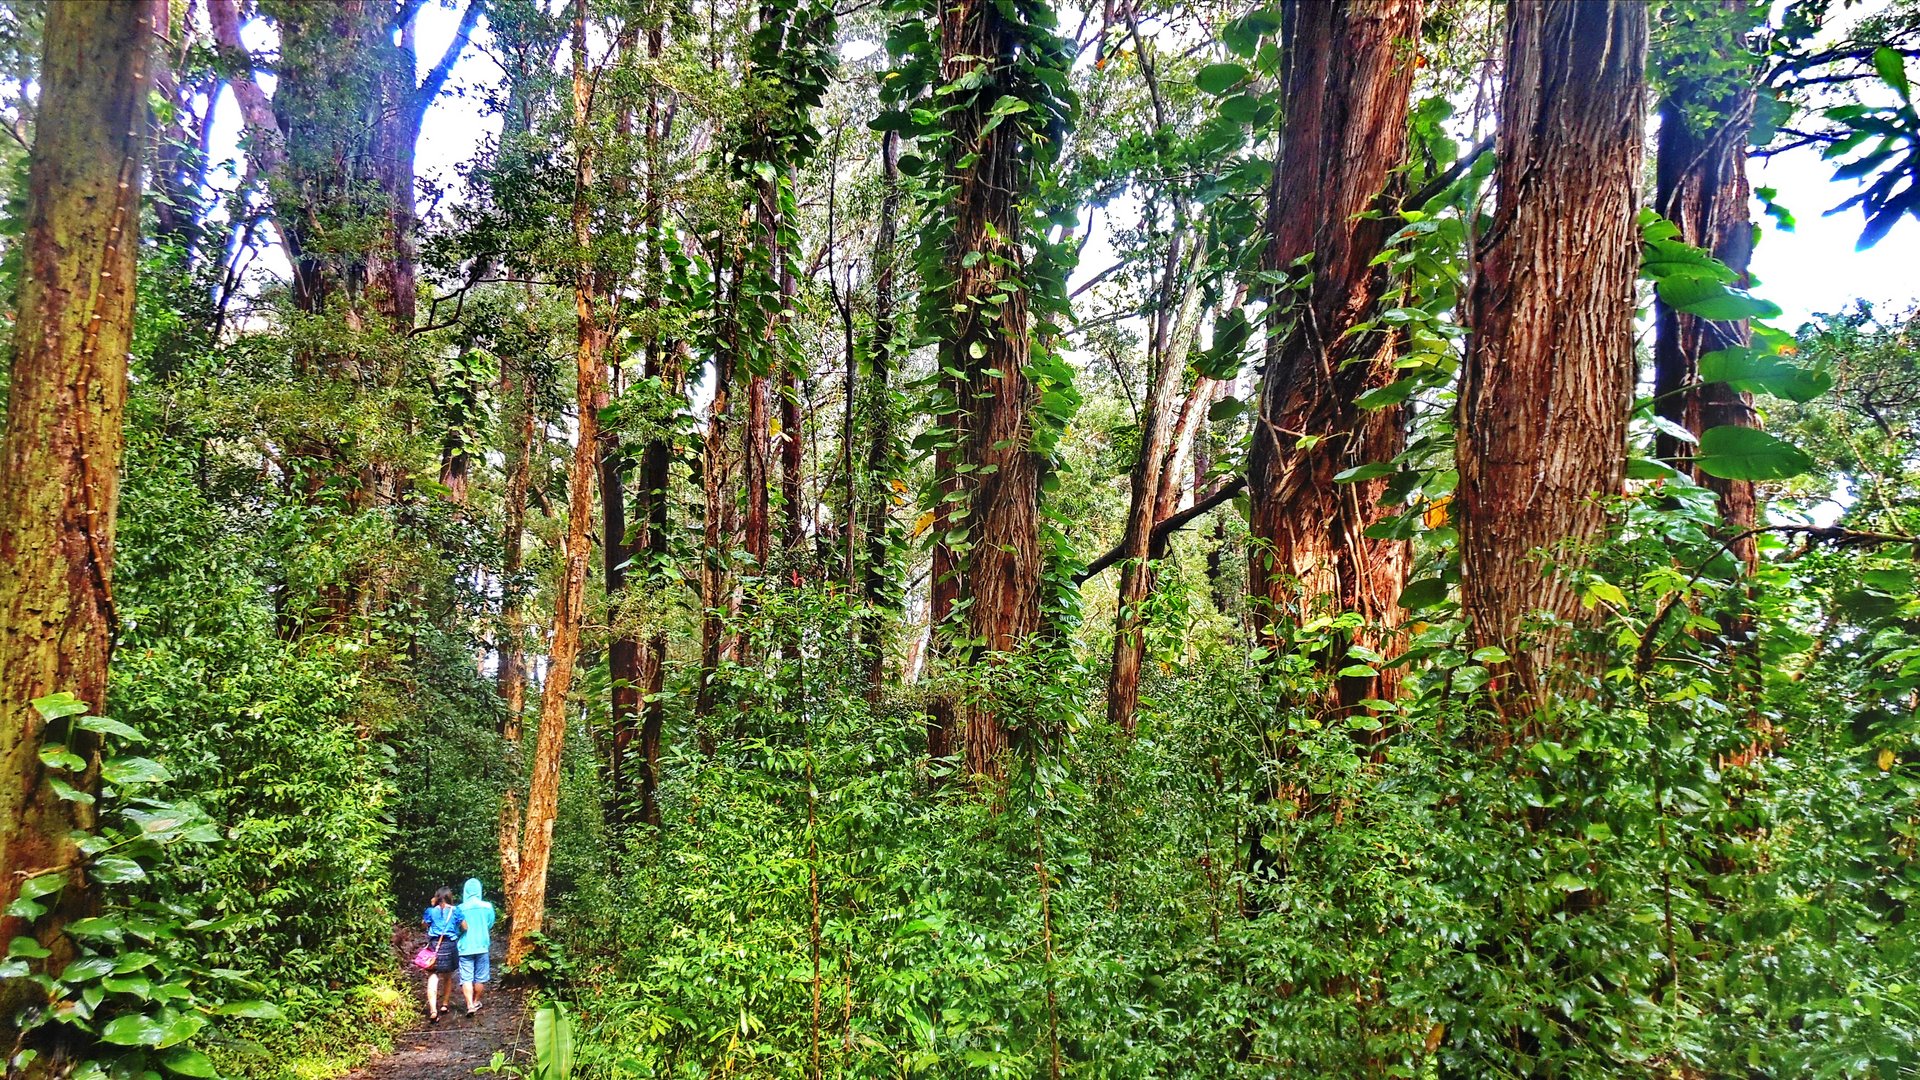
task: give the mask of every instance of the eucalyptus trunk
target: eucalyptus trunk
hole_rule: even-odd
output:
[[[1361,394],[1394,381],[1397,374],[1381,334],[1355,331],[1374,317],[1388,279],[1386,266],[1373,264],[1396,225],[1382,196],[1406,158],[1409,102],[1421,12],[1419,0],[1345,0],[1335,3],[1289,1],[1284,9],[1286,122],[1269,205],[1267,267],[1285,272],[1310,255],[1311,282],[1283,289],[1269,308],[1266,362],[1249,459],[1252,545],[1250,556],[1251,599],[1256,624],[1263,629],[1325,613],[1358,612],[1369,624],[1357,637],[1378,650],[1387,644],[1379,628],[1395,624],[1409,560],[1404,542],[1369,538],[1365,531],[1381,517],[1384,479],[1345,484],[1334,478],[1352,466],[1389,460],[1404,448],[1404,424],[1398,406],[1366,411],[1358,403]],[[1329,703],[1343,709],[1385,693],[1377,677],[1339,679]],[[1346,665],[1345,648],[1324,658],[1330,668]]]
[[[989,662],[1018,648],[1042,627],[1039,487],[1044,461],[1031,445],[1035,390],[1027,372],[1032,342],[1026,288],[1001,293],[1001,284],[1027,269],[1022,202],[1033,180],[1032,147],[1022,140],[1019,126],[991,116],[992,94],[981,94],[949,117],[945,170],[954,192],[946,210],[952,221],[948,252],[954,319],[939,356],[943,368],[964,373],[956,382],[961,469],[949,474],[964,496],[965,520],[946,523],[952,532],[964,527],[963,573],[968,636]],[[937,6],[942,84],[952,85],[972,75],[991,86],[1006,82],[1020,39],[1005,10],[988,0],[944,0]],[[1004,774],[1003,756],[1009,745],[1008,720],[984,705],[969,704],[964,710],[962,762],[968,775],[995,778]],[[988,296],[1004,295],[995,319],[985,317]]]
[[[1754,237],[1746,162],[1755,104],[1754,87],[1744,82],[1716,94],[1712,84],[1686,80],[1675,86],[1660,106],[1657,144],[1655,210],[1679,229],[1679,239],[1709,252],[1737,274],[1735,286],[1746,287]],[[1658,414],[1696,436],[1717,425],[1760,426],[1751,395],[1723,383],[1701,383],[1698,365],[1703,354],[1749,343],[1751,335],[1747,320],[1712,321],[1682,312],[1656,299],[1654,386]],[[1748,532],[1755,525],[1757,506],[1754,482],[1713,477],[1691,467],[1693,446],[1664,431],[1656,433],[1656,454],[1717,495],[1721,520],[1735,556],[1751,571],[1757,564],[1757,544]],[[1727,33],[1717,45],[1715,61],[1736,67],[1751,62],[1751,54],[1738,39]],[[1749,6],[1748,0],[1722,0],[1722,6],[1736,10]]]
[[[45,22],[37,128],[28,171],[24,229],[14,252],[20,261],[4,439],[0,443],[0,698],[0,765],[5,771],[5,812],[0,814],[0,909],[14,902],[24,881],[46,871],[63,873],[66,883],[39,919],[0,915],[0,937],[36,939],[51,952],[37,968],[57,974],[75,953],[65,927],[94,909],[77,842],[96,826],[91,798],[68,799],[56,791],[40,750],[57,742],[86,763],[60,779],[84,795],[98,790],[100,748],[96,736],[67,719],[45,721],[31,702],[64,691],[104,714],[115,621],[112,575],[137,260],[150,55],[160,4],[51,4]],[[0,1026],[38,994],[28,979],[9,979],[0,993]],[[55,1073],[68,1048],[48,1044],[39,1067]],[[55,1038],[52,1024],[38,1038]]]
[[[543,926],[546,890],[567,722],[567,702],[578,657],[590,555],[598,421],[594,407],[599,395],[611,322],[603,309],[612,302],[584,255],[592,245],[594,155],[590,121],[592,81],[588,63],[586,15],[587,0],[575,0],[573,36],[573,126],[576,163],[572,222],[574,243],[584,259],[575,271],[577,436],[568,468],[568,510],[562,573],[554,609],[554,631],[523,821],[520,830],[506,962],[522,963]]]
[[[1471,300],[1471,337],[1460,394],[1458,514],[1463,600],[1476,646],[1504,648],[1513,662],[1498,665],[1494,700],[1507,717],[1525,716],[1545,705],[1559,674],[1585,666],[1568,652],[1568,626],[1592,622],[1575,587],[1585,548],[1603,539],[1609,525],[1605,499],[1622,491],[1635,363],[1634,332],[1648,12],[1641,2],[1517,0],[1509,6],[1495,213],[1479,258]]]

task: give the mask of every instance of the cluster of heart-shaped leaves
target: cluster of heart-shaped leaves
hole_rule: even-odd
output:
[[[265,1001],[229,999],[229,995],[255,988],[243,972],[201,965],[194,939],[235,928],[238,918],[195,918],[175,907],[138,899],[138,885],[170,846],[218,844],[223,833],[195,803],[151,797],[148,792],[172,779],[163,763],[129,753],[108,756],[98,765],[99,795],[89,791],[90,761],[68,748],[82,741],[109,740],[124,746],[143,741],[140,733],[122,722],[94,715],[70,693],[58,693],[32,702],[47,726],[39,756],[46,769],[45,782],[62,800],[103,805],[106,824],[79,839],[77,865],[48,868],[25,879],[5,913],[38,927],[63,892],[82,886],[96,891],[99,912],[40,933],[13,937],[0,964],[0,978],[26,981],[40,992],[14,1019],[23,1034],[54,1024],[80,1031],[93,1046],[71,1075],[77,1080],[113,1077],[159,1078],[159,1070],[185,1077],[215,1077],[213,1062],[188,1044],[216,1017],[276,1018],[280,1010]],[[38,1052],[21,1048],[8,1064],[25,1071]]]

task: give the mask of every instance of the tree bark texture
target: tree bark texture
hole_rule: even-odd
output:
[[[861,581],[867,613],[862,622],[862,642],[867,664],[868,701],[877,702],[884,687],[886,666],[886,631],[892,600],[888,589],[890,488],[886,484],[896,476],[895,442],[891,378],[897,331],[897,273],[898,221],[901,209],[899,162],[901,140],[898,130],[883,133],[880,158],[882,193],[872,258],[874,290],[872,330],[862,408],[867,426],[865,470],[869,490],[862,521],[865,555]]]
[[[1275,297],[1269,315],[1266,359],[1248,467],[1254,549],[1250,554],[1251,600],[1258,627],[1330,612],[1359,612],[1373,628],[1394,623],[1409,562],[1404,541],[1368,539],[1364,530],[1380,518],[1385,479],[1338,484],[1335,475],[1355,465],[1389,460],[1404,447],[1404,426],[1398,406],[1367,412],[1354,403],[1361,394],[1395,380],[1393,361],[1378,333],[1354,334],[1351,329],[1373,316],[1387,283],[1386,267],[1370,265],[1397,223],[1381,213],[1383,192],[1407,154],[1408,110],[1420,16],[1419,0],[1349,0],[1321,3],[1287,3],[1286,125],[1269,208],[1267,266],[1282,271],[1309,255],[1312,281]],[[1375,679],[1341,680],[1335,703],[1344,707],[1379,694]],[[1377,647],[1382,643],[1376,632],[1359,635]],[[1344,664],[1344,650],[1329,661]]]
[[[1730,101],[1696,100],[1703,88],[1682,82],[1661,105],[1657,147],[1655,209],[1679,229],[1680,239],[1712,254],[1738,275],[1735,285],[1745,288],[1753,241],[1746,159],[1755,101],[1751,85],[1741,86]],[[1760,426],[1751,395],[1723,383],[1701,384],[1698,375],[1701,355],[1747,343],[1751,336],[1747,321],[1711,322],[1657,302],[1654,359],[1656,407],[1660,415],[1698,436],[1708,428],[1725,425]],[[1758,564],[1755,537],[1741,535],[1755,525],[1757,506],[1753,481],[1715,478],[1690,467],[1691,445],[1660,431],[1656,435],[1656,456],[1685,472],[1718,496],[1720,515],[1735,555],[1750,571]],[[1745,47],[1730,37],[1722,46],[1722,60],[1738,64]],[[1689,113],[1717,113],[1707,130],[1698,130]]]
[[[598,425],[594,406],[599,394],[611,320],[601,309],[610,303],[589,264],[575,271],[577,440],[573,448],[568,473],[568,518],[561,584],[556,596],[549,670],[542,692],[541,714],[520,839],[507,954],[508,964],[519,964],[531,950],[531,937],[542,930],[546,888],[567,722],[567,702],[579,649],[590,549]],[[586,0],[575,0],[572,75],[576,168],[572,224],[576,246],[582,254],[591,248],[593,155],[590,129],[592,82],[587,53]]]
[[[695,700],[695,717],[710,718],[718,702],[720,666],[736,656],[737,644],[732,623],[739,610],[738,594],[730,570],[739,526],[733,432],[736,425],[733,400],[735,359],[738,349],[738,298],[736,289],[726,335],[732,337],[716,350],[712,360],[713,388],[702,453],[703,543],[700,589],[702,608],[700,669]],[[717,296],[721,277],[716,259],[715,284]]]
[[[643,823],[657,827],[662,824],[658,804],[659,767],[665,714],[664,675],[668,641],[665,625],[657,625],[644,641],[639,658],[639,689],[642,714],[640,737],[640,815]],[[635,516],[639,531],[634,538],[634,551],[645,553],[640,573],[649,583],[669,560],[669,486],[672,448],[667,434],[656,431],[642,447]],[[658,242],[663,224],[666,193],[664,146],[672,119],[662,111],[659,92],[649,91],[644,112],[647,187],[643,214],[648,244],[646,254],[646,295],[656,303],[665,288],[665,255]],[[685,342],[661,340],[657,334],[646,346],[644,377],[678,395],[684,391]],[[656,24],[647,29],[648,60],[657,64],[664,55],[664,31]]]
[[[87,762],[84,770],[61,778],[83,793],[98,789],[98,739],[66,720],[46,723],[30,702],[64,690],[104,713],[115,616],[111,580],[138,248],[142,165],[156,8],[149,3],[50,5],[45,24],[36,137],[30,160],[4,438],[0,443],[0,673],[0,766],[5,769],[4,812],[0,814],[0,908],[16,899],[22,882],[40,870],[65,871],[68,881],[36,926],[17,916],[0,916],[0,937],[31,936],[53,951],[39,966],[57,973],[74,954],[63,927],[92,908],[74,836],[96,824],[92,807],[56,795],[38,751],[59,742]],[[17,978],[0,992],[0,1026],[35,988]]]
[[[949,265],[953,275],[954,325],[941,351],[942,366],[965,373],[957,386],[964,470],[957,479],[965,498],[965,517],[949,527],[966,531],[963,568],[969,638],[989,657],[1014,650],[1041,628],[1041,560],[1039,545],[1039,484],[1044,462],[1031,446],[1035,390],[1026,372],[1031,348],[1026,290],[1013,289],[992,319],[986,298],[997,293],[1009,274],[1020,275],[1027,267],[1021,204],[1032,182],[1031,147],[1022,142],[1017,124],[989,124],[990,94],[981,94],[976,105],[953,114],[945,168],[953,187]],[[1003,11],[986,0],[942,0],[938,7],[942,83],[949,84],[980,70],[988,88],[1005,81],[1018,40]],[[1009,736],[1005,720],[986,707],[968,706],[964,720],[964,767],[970,776],[1000,777]],[[967,255],[983,254],[968,267]]]
[[[611,630],[607,654],[610,683],[610,708],[609,789],[606,800],[610,825],[624,823],[631,800],[628,760],[638,733],[643,673],[640,641],[621,621],[622,602],[628,587],[627,564],[634,551],[629,547],[626,499],[627,462],[619,430],[602,427],[597,435],[603,560],[603,581]],[[618,376],[618,363],[610,365],[599,395],[603,407],[618,398],[609,386]]]
[[[1205,249],[1199,237],[1187,231],[1183,220],[1168,241],[1149,341],[1150,377],[1142,413],[1141,445],[1131,475],[1131,501],[1121,548],[1121,575],[1118,589],[1116,627],[1108,690],[1108,721],[1130,735],[1135,727],[1145,643],[1145,619],[1142,606],[1152,586],[1153,528],[1160,522],[1165,473],[1177,465],[1176,427],[1189,350],[1196,322],[1199,275]]]
[[[526,589],[521,579],[524,562],[523,549],[532,465],[537,439],[536,407],[537,395],[532,371],[523,361],[511,377],[517,384],[503,385],[503,398],[511,403],[506,448],[506,480],[502,565],[502,642],[497,688],[506,708],[501,733],[509,743],[519,743],[526,688],[524,601]]]
[[[1609,522],[1602,500],[1622,490],[1634,369],[1633,321],[1638,254],[1637,220],[1644,122],[1647,9],[1641,3],[1517,0],[1508,9],[1505,80],[1502,92],[1496,215],[1481,249],[1471,301],[1472,334],[1460,394],[1458,522],[1461,530],[1462,596],[1477,645],[1503,647],[1514,659],[1499,670],[1494,699],[1507,716],[1524,716],[1543,705],[1566,644],[1565,625],[1584,616],[1570,569],[1581,564],[1580,547],[1601,540]]]

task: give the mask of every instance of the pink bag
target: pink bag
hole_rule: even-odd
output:
[[[435,946],[431,941],[422,946],[413,956],[412,962],[415,967],[425,971],[434,967],[437,951]]]

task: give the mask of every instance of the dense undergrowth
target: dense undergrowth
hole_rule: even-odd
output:
[[[1623,1068],[1696,1075],[1902,1075],[1920,1065],[1920,991],[1910,979],[1916,799],[1911,565],[1826,553],[1770,572],[1750,591],[1712,573],[1722,554],[1695,513],[1647,496],[1627,508],[1628,531],[1590,594],[1613,608],[1586,700],[1569,694],[1525,752],[1487,754],[1505,729],[1481,707],[1488,658],[1462,654],[1454,624],[1439,619],[1416,633],[1404,702],[1383,716],[1322,721],[1308,657],[1327,639],[1305,632],[1286,654],[1255,662],[1230,647],[1162,660],[1134,738],[1104,728],[1087,674],[1066,655],[988,672],[953,693],[986,692],[1053,748],[1025,750],[1006,786],[979,798],[924,754],[924,701],[901,698],[871,709],[844,676],[846,613],[817,595],[768,615],[775,625],[808,625],[806,660],[737,687],[741,721],[711,758],[688,746],[668,766],[663,829],[625,836],[614,886],[569,901],[545,959],[551,991],[577,1001],[588,1076],[1523,1076],[1616,1076]],[[1864,575],[1880,617],[1816,641],[1795,618],[1825,600],[1836,560]],[[1757,629],[1727,663],[1721,632],[1751,617]]]

